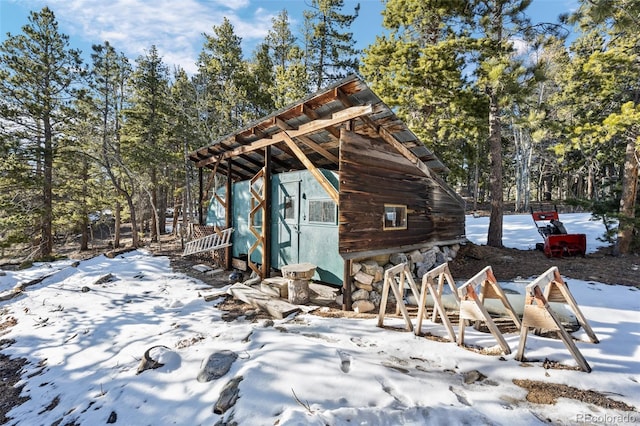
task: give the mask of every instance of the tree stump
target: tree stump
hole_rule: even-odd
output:
[[[305,304],[309,302],[309,281],[305,279],[290,279],[288,282],[288,301],[293,304]]]
[[[296,264],[286,265],[281,268],[282,274],[284,278],[288,279],[288,301],[293,304],[304,304],[308,303],[310,298],[309,287],[309,281],[314,275],[317,266],[309,263]]]

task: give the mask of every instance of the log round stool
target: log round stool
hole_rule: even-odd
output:
[[[309,292],[309,281],[315,273],[317,266],[309,263],[300,263],[282,266],[281,270],[283,277],[288,280],[288,301],[293,304],[305,304],[309,302],[310,295]]]

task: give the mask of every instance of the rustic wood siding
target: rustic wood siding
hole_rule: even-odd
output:
[[[367,138],[351,132],[343,131],[341,135],[340,150],[339,239],[339,249],[341,254],[389,249],[420,244],[427,244],[460,239],[464,236],[464,209],[459,200],[449,195],[435,182],[426,176],[407,159],[382,140]],[[407,205],[407,230],[383,230],[384,204]]]

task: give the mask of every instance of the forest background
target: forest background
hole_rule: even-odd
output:
[[[301,29],[293,29],[286,9],[274,18],[269,33],[250,55],[242,51],[242,41],[227,18],[207,32],[193,74],[180,67],[169,69],[153,44],[132,63],[118,48],[107,41],[93,45],[89,61],[85,61],[60,30],[53,9],[34,10],[20,33],[8,34],[0,47],[0,249],[23,244],[34,259],[51,257],[55,240],[80,235],[80,249],[88,248],[92,221],[115,219],[114,247],[120,246],[120,223],[132,223],[134,247],[144,235],[155,241],[166,228],[167,210],[186,222],[197,220],[198,171],[186,159],[186,154],[346,76],[358,73],[372,88],[451,170],[445,179],[467,199],[471,210],[487,205],[490,215],[487,245],[502,247],[502,217],[507,203],[513,211],[527,211],[533,203],[569,203],[593,212],[609,225],[617,253],[628,253],[640,249],[638,209],[638,164],[640,160],[640,0],[583,0],[576,11],[553,23],[532,23],[527,13],[531,0],[384,0],[383,27],[373,43],[360,52],[350,28],[359,17],[359,8],[346,8],[342,0],[311,0],[303,13]]]

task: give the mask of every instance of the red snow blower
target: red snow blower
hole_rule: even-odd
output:
[[[560,221],[556,206],[553,210],[546,210],[534,211],[531,206],[531,212],[535,226],[545,242],[536,244],[536,248],[543,251],[547,257],[584,256],[586,252],[586,234],[568,234],[564,225]]]

